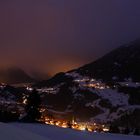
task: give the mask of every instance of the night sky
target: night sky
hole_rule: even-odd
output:
[[[123,44],[136,39],[140,37],[140,0],[0,0],[0,67],[13,66],[18,66],[29,71],[37,71],[50,74],[51,75],[60,71],[66,71],[92,61],[105,54],[111,50]]]

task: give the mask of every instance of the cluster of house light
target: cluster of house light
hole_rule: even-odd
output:
[[[45,92],[49,94],[56,94],[56,88],[43,88],[41,89],[37,89],[38,92]]]
[[[68,123],[65,121],[56,121],[48,119],[47,120],[46,118],[45,123],[50,125],[54,125],[64,128],[68,128]]]
[[[96,131],[103,132],[109,132],[109,127],[105,126],[106,125],[101,125],[94,123],[88,123],[78,122],[72,121],[72,123],[70,123],[66,121],[55,120],[47,118],[45,119],[45,123],[49,125],[53,125],[64,128],[71,128],[77,130],[84,131],[88,130],[86,131],[93,132],[98,132]]]
[[[100,89],[105,89],[110,87],[100,81],[96,81],[96,79],[82,78],[83,79],[79,79],[73,80],[76,82],[85,87],[93,88]]]

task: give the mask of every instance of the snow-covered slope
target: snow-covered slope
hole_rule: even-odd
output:
[[[16,127],[8,124],[0,123],[0,139],[3,140],[51,140],[46,137],[48,136],[44,137],[40,135],[38,135],[30,131],[23,129],[19,128],[21,127]],[[32,126],[31,124],[30,126]]]
[[[52,115],[57,113],[53,113],[58,111],[57,115],[58,114],[62,116],[59,112],[62,112],[69,117],[69,116],[73,116],[77,119],[83,121],[87,121],[103,123],[108,123],[113,122],[121,118],[122,116],[130,114],[136,109],[140,110],[140,101],[136,100],[139,95],[139,83],[131,82],[132,84],[130,85],[135,85],[134,87],[130,87],[128,86],[130,82],[131,81],[127,81],[122,83],[117,83],[112,86],[109,85],[101,80],[100,80],[86,76],[80,75],[79,73],[72,71],[73,72],[68,72],[62,75],[66,78],[64,79],[70,79],[68,80],[62,80],[58,83],[54,85],[49,83],[51,85],[38,89],[39,93],[40,92],[45,105],[47,106],[47,110],[49,110]],[[131,89],[136,91],[129,94],[129,88],[133,88]],[[128,90],[126,94],[122,89],[125,88]],[[135,93],[137,97],[134,96]],[[118,88],[122,88],[121,90]]]
[[[3,124],[0,124],[0,129],[1,133],[0,134],[0,138],[2,135],[3,139],[3,140],[29,140],[27,139],[32,140],[102,140],[100,139],[107,140],[139,140],[140,138],[140,137],[134,136],[130,136],[111,134],[106,134],[92,133],[84,131],[78,131],[70,129],[57,128],[57,127],[40,124],[21,124],[18,123],[14,124],[7,125]],[[5,138],[10,138],[9,137],[12,139],[7,139]],[[14,133],[17,131],[19,133]],[[11,137],[9,136],[13,136],[13,138]],[[14,137],[15,135],[15,139]]]

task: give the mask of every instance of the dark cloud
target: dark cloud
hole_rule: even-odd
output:
[[[65,71],[96,59],[111,50],[115,48],[121,44],[134,40],[140,37],[140,27],[139,29],[140,21],[140,1],[138,0],[78,0],[12,0],[0,0],[0,65],[17,65],[29,70],[34,69],[44,72],[49,72],[47,73],[53,74],[59,71]]]

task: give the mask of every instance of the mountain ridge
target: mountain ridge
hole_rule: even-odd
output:
[[[140,119],[140,99],[139,101],[140,95],[140,73],[139,75],[140,67],[139,68],[140,60],[140,40],[120,47],[112,51],[106,55],[92,63],[85,65],[81,67],[65,73],[59,73],[50,79],[49,80],[40,82],[33,85],[42,95],[43,104],[45,104],[48,110],[55,110],[51,112],[55,117],[54,112],[64,112],[69,119],[73,116],[79,120],[86,121],[84,120],[89,120],[93,122],[110,123],[116,123],[127,126],[128,121],[121,121],[125,118],[128,118],[124,120],[129,120],[130,125],[140,127],[140,123],[134,123],[136,122],[140,122],[139,117]],[[137,121],[134,122],[133,119],[137,113]]]
[[[0,81],[1,83],[12,84],[26,83],[30,83],[35,82],[35,80],[29,76],[26,72],[19,68],[15,67],[12,67],[8,68],[4,68],[0,69]]]
[[[130,78],[135,81],[139,81],[140,80],[140,76],[139,72],[140,70],[140,66],[138,65],[140,62],[140,40],[138,41],[131,42],[130,45],[128,44],[124,46],[123,45],[120,47],[112,51],[95,61],[91,63],[85,65],[75,70],[78,72],[78,73],[87,75],[88,76],[94,77],[94,76],[100,79],[100,78],[106,81],[112,81],[113,80],[112,78],[116,76],[117,77],[118,75],[118,81]],[[106,75],[108,76],[105,76]]]
[[[101,79],[104,81],[119,81],[119,80],[124,81],[127,79],[132,78],[130,74],[129,76],[129,72],[132,71],[132,76],[135,78],[131,80],[138,81],[140,81],[140,76],[139,72],[140,70],[140,66],[138,66],[138,63],[140,63],[140,39],[135,40],[127,44],[121,46],[114,50],[113,50],[102,57],[90,63],[84,65],[80,67],[66,72],[62,72],[58,73],[51,78],[50,79],[41,81],[40,84],[43,84],[45,87],[45,83],[47,83],[56,78],[57,80],[57,76],[60,74],[63,75],[66,73],[76,72],[79,73],[84,76],[89,76],[93,78]],[[118,77],[115,77],[117,72],[119,72],[120,76],[122,73],[122,76]],[[120,72],[120,67],[121,65],[125,65],[124,67]],[[117,69],[115,73],[112,73],[112,72],[115,68],[115,66]],[[105,69],[105,74],[103,74],[104,71],[102,70],[103,66]],[[131,54],[131,58],[129,60],[127,56],[130,56]],[[128,62],[124,63],[126,60],[127,58],[128,60]],[[107,68],[111,69],[107,71],[106,68]],[[118,54],[118,53],[122,55],[120,57]],[[131,62],[132,57],[134,58]],[[130,71],[126,72],[127,70],[131,70]],[[36,85],[39,84],[38,82]],[[129,67],[129,69],[126,68]],[[131,53],[134,52],[133,54]],[[101,68],[101,73],[100,71]],[[128,51],[128,55],[127,53]],[[136,51],[136,55],[135,53]],[[113,56],[113,60],[112,58]],[[136,76],[135,74],[136,72]],[[114,80],[113,79],[114,76]],[[116,79],[118,78],[118,80]],[[123,64],[120,64],[121,63]]]

